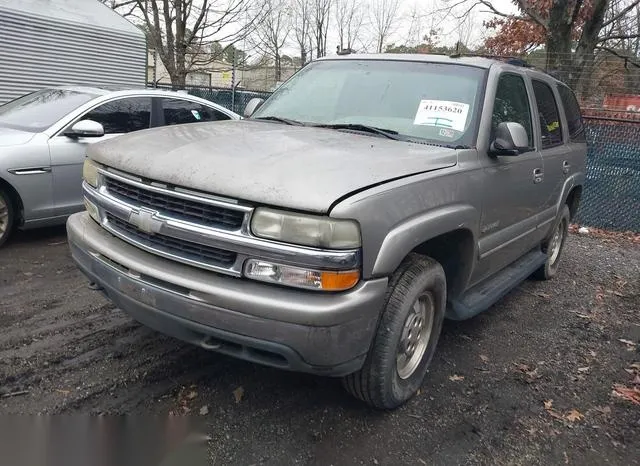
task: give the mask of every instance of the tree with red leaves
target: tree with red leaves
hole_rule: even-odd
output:
[[[487,39],[484,45],[489,52],[497,54],[523,54],[539,46],[544,46],[546,53],[546,69],[553,72],[561,79],[568,83],[580,93],[585,77],[590,75],[594,61],[594,53],[596,49],[627,39],[640,37],[640,29],[631,30],[627,21],[630,15],[636,14],[640,0],[512,0],[521,13],[517,16],[505,14],[497,10],[489,0],[479,0],[477,3],[488,8],[498,17],[485,23],[486,27],[497,30],[496,35]]]

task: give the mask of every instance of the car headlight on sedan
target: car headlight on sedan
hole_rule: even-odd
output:
[[[361,243],[359,224],[355,220],[335,219],[328,217],[293,213],[264,208],[257,208],[252,217],[251,228],[253,234],[258,237],[288,243],[326,249],[355,249],[360,247]]]
[[[83,168],[83,178],[86,183],[95,188],[98,184],[98,173],[99,165],[91,160],[87,158],[84,163]]]

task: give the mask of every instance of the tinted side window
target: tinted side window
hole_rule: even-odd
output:
[[[573,92],[567,87],[562,85],[558,85],[558,90],[560,98],[565,110],[570,140],[574,142],[585,142],[585,135],[583,123],[578,102]]]
[[[198,122],[227,120],[230,119],[227,115],[212,108],[191,101],[176,99],[166,99],[162,98],[162,103],[165,121],[165,125],[172,125]]]
[[[555,98],[551,89],[547,84],[536,80],[532,80],[539,115],[543,148],[553,147],[562,143],[562,129],[558,112],[558,107]]]
[[[531,119],[531,111],[526,86],[522,77],[514,74],[504,74],[500,76],[497,87],[492,118],[492,137],[499,123],[506,122],[513,122],[520,123],[525,129],[528,136],[529,146],[533,147],[533,137]]]
[[[149,128],[151,108],[151,99],[147,97],[136,97],[132,98],[125,98],[105,103],[87,113],[83,118],[93,120],[102,124],[106,134],[115,134],[131,132]]]

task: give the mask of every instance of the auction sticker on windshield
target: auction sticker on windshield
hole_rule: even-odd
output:
[[[438,100],[421,100],[414,121],[414,125],[432,126],[442,128],[448,128],[456,131],[463,132],[465,128],[465,125],[469,109],[469,105],[464,103]]]

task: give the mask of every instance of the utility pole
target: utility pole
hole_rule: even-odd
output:
[[[231,110],[235,112],[235,102],[236,80],[236,50],[235,46],[232,45],[233,49],[232,60],[232,85],[231,106]]]

